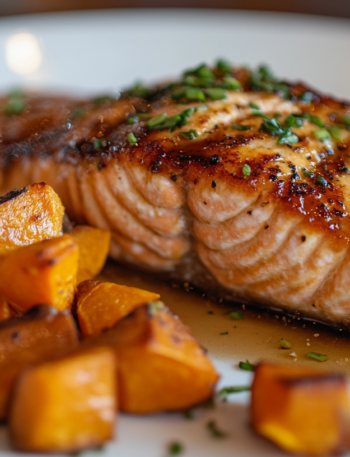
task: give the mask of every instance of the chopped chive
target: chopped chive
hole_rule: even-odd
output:
[[[342,118],[342,122],[348,126],[350,125],[350,115],[346,115]]]
[[[131,132],[127,135],[127,139],[131,147],[132,146],[133,146],[137,144],[138,140],[135,135]]]
[[[207,423],[207,427],[211,433],[213,437],[218,438],[223,438],[227,436],[227,433],[219,429],[216,423],[216,421],[212,420]]]
[[[320,362],[324,362],[327,361],[328,357],[326,355],[318,354],[320,353],[311,352],[305,355],[307,356],[307,357],[315,360]]]
[[[290,116],[286,117],[285,121],[284,121],[286,126],[288,127],[292,127],[297,128],[302,126],[303,124],[303,118],[299,116],[292,115],[288,115]]]
[[[330,126],[328,130],[331,135],[334,139],[338,141],[342,141],[343,140],[342,136],[340,132],[341,131],[340,127],[336,126]]]
[[[98,139],[94,138],[94,147],[95,149],[99,149],[102,148],[103,144],[103,140],[102,139]]]
[[[217,69],[225,73],[229,73],[231,70],[231,66],[229,62],[223,59],[221,59],[217,61],[216,66]]]
[[[156,127],[157,125],[162,124],[165,119],[166,119],[167,115],[166,113],[163,113],[147,121],[147,127],[152,128]]]
[[[137,117],[143,120],[146,120],[150,118],[152,116],[148,113],[137,113]]]
[[[230,394],[233,393],[238,393],[251,390],[251,387],[249,386],[229,386],[231,387],[226,387],[221,389],[219,392],[220,395],[225,397]]]
[[[230,316],[233,320],[239,320],[244,319],[244,315],[242,311],[230,311],[226,313],[224,313]]]
[[[239,90],[241,87],[241,83],[236,79],[230,76],[225,76],[224,79],[224,81],[222,85],[223,88],[229,90]]]
[[[7,103],[4,109],[5,114],[10,115],[14,115],[22,113],[25,108],[25,104],[22,92],[20,90],[16,90],[12,92],[11,92]]]
[[[182,120],[182,118],[180,114],[178,114],[167,118],[161,123],[157,124],[153,127],[150,128],[162,130],[160,129],[166,129],[170,128],[171,129],[176,127]]]
[[[325,143],[328,143],[332,140],[331,139],[329,132],[325,129],[321,129],[312,132],[315,137],[316,138],[321,141]]]
[[[101,107],[108,102],[112,101],[113,99],[114,98],[110,95],[104,95],[97,97],[91,100],[96,108],[100,108]]]
[[[281,338],[280,343],[281,348],[284,349],[289,349],[291,348],[291,344],[286,340],[283,338]]]
[[[181,132],[181,136],[190,140],[194,140],[192,139],[198,138],[198,133],[193,129],[188,130],[190,131],[185,132]]]
[[[300,95],[299,98],[301,101],[306,102],[310,102],[312,101],[314,97],[313,93],[309,91],[306,91]]]
[[[321,176],[317,176],[315,182],[316,180],[316,184],[325,186],[327,185],[327,181]]]
[[[227,331],[223,332],[221,332],[220,335],[227,335],[230,333]]]
[[[325,128],[325,124],[323,123],[319,117],[308,113],[306,113],[302,116],[307,119],[315,125],[323,129]]]
[[[203,91],[199,90],[200,89],[189,88],[185,90],[184,94],[184,98],[188,99],[189,100],[194,100],[204,102],[206,101],[206,97]]]
[[[282,133],[279,135],[278,139],[277,144],[281,145],[282,144],[293,144],[298,142],[299,140],[298,136],[294,133],[291,131],[291,127],[287,127],[285,128],[284,128]]]
[[[256,365],[253,365],[247,361],[245,362],[239,362],[239,368],[243,370],[250,371],[255,371],[256,367]]]
[[[309,177],[313,177],[314,174],[310,171],[306,169],[304,169],[303,172],[304,176]]]
[[[193,110],[196,112],[200,112],[208,109],[208,106],[206,105],[201,105],[197,107]]]
[[[244,164],[242,168],[242,171],[245,178],[249,176],[251,173],[251,168],[248,164]]]
[[[273,116],[273,117],[278,118],[280,118],[282,116],[281,113],[275,112]]]
[[[82,107],[77,107],[72,111],[71,118],[73,120],[74,120],[85,117],[86,113],[86,110]]]
[[[178,455],[182,453],[184,449],[183,445],[181,443],[177,442],[174,442],[169,445],[169,455]]]
[[[130,124],[134,124],[138,122],[138,118],[136,116],[132,116],[127,119],[127,124],[132,125]]]
[[[232,123],[232,128],[238,130],[243,131],[247,131],[251,129],[251,127],[249,126],[243,125],[239,125],[234,123],[233,125]]]
[[[285,131],[278,119],[274,118],[268,119],[270,118],[264,117],[264,121],[261,125],[261,130],[273,136],[280,135],[284,133]]]
[[[225,89],[218,87],[214,87],[216,88],[211,88],[206,90],[206,93],[208,97],[215,101],[222,100],[226,98],[227,98],[226,92]]]
[[[256,104],[252,102],[249,102],[249,105],[252,109],[260,111],[260,107]]]

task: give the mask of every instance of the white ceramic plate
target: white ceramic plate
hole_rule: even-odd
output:
[[[268,62],[278,75],[292,80],[301,79],[322,90],[341,97],[350,98],[350,60],[347,53],[350,48],[350,24],[347,20],[276,14],[247,13],[234,11],[154,10],[115,10],[5,18],[0,20],[0,89],[4,90],[19,85],[78,92],[105,92],[115,90],[138,79],[148,81],[178,74],[183,69],[204,61],[212,62],[219,57],[224,57],[236,63],[254,65],[261,62]],[[184,456],[193,457],[231,456],[246,457],[285,455],[275,447],[252,434],[249,428],[248,393],[235,395],[228,404],[220,403],[215,410],[198,409],[194,421],[184,420],[182,413],[148,417],[120,416],[117,434],[119,439],[107,445],[103,455],[127,457],[166,457],[168,442],[179,441],[185,446]],[[237,361],[234,356],[213,360],[222,375],[219,387],[225,385],[242,385],[250,382],[250,373],[240,371],[235,368]],[[221,440],[212,439],[205,424],[214,418],[222,429],[228,432],[228,437]],[[7,430],[4,426],[0,431],[0,453],[4,456],[14,455],[8,443]],[[95,451],[85,455],[96,455]]]

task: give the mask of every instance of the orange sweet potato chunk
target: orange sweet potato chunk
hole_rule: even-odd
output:
[[[160,295],[140,289],[112,283],[97,281],[85,281],[78,285],[76,298],[77,308],[77,314],[81,330],[84,336],[95,336],[101,333],[105,329],[113,327],[117,322],[138,307],[150,301],[158,300]]]
[[[48,306],[44,305],[33,308],[27,313],[19,317],[0,322],[0,419],[6,418],[8,413],[9,401],[14,385],[20,373],[29,366],[55,358],[75,349],[78,345],[78,334],[75,322],[69,311],[59,312],[55,309]]]
[[[101,347],[78,353],[31,368],[23,373],[15,390],[9,420],[11,437],[15,448],[22,451],[37,452],[74,452],[84,449],[98,446],[113,437],[116,413],[116,368],[115,355],[111,349]]]
[[[60,310],[70,308],[74,297],[78,264],[78,248],[70,235],[64,235],[60,237],[42,241],[38,243],[9,251],[0,256],[0,293],[17,311],[24,312],[37,304],[48,304]]]
[[[346,440],[350,424],[350,404],[346,378],[339,374],[332,374],[314,369],[290,366],[277,366],[266,364],[260,364],[256,370],[252,390],[252,403],[251,408],[253,428],[260,434],[290,453],[314,456],[320,456],[338,453],[348,446]]]
[[[77,283],[93,278],[100,273],[106,261],[109,251],[111,236],[111,231],[82,225],[74,227],[71,235],[79,248],[79,259]]]
[[[111,346],[116,351],[118,362],[119,398],[120,409],[125,412],[141,414],[154,413],[164,411],[187,409],[211,397],[219,376],[205,352],[192,335],[187,327],[161,302],[153,302],[137,309],[130,315],[117,323],[113,329],[108,330],[95,339],[86,340],[86,344],[99,344]]]
[[[64,213],[64,209],[60,199],[51,187],[44,183],[36,183],[20,190],[14,190],[0,198],[0,254],[8,250],[34,243],[46,239],[60,236],[62,232],[62,225]]]

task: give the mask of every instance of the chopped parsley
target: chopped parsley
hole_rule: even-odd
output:
[[[127,135],[127,139],[130,145],[131,146],[135,146],[137,144],[138,140],[135,135],[131,132]]]
[[[250,371],[255,371],[256,367],[257,366],[250,363],[248,362],[250,361],[245,361],[247,362],[239,362],[239,368],[243,370]]]
[[[223,438],[227,436],[227,433],[219,429],[216,423],[216,421],[212,420],[207,423],[207,427],[211,434],[214,438]]]
[[[183,452],[184,448],[182,444],[178,442],[172,442],[174,443],[170,443],[169,448],[169,455],[179,455]]]
[[[289,349],[291,348],[291,344],[286,340],[283,338],[281,338],[280,343],[281,348],[284,349]]]
[[[251,173],[251,168],[248,164],[244,164],[242,168],[242,171],[245,178],[249,176]]]
[[[279,135],[278,139],[277,144],[281,145],[282,144],[293,144],[298,142],[299,140],[298,136],[294,133],[292,132],[291,127],[286,127],[282,130],[284,131]]]
[[[239,320],[244,319],[244,315],[242,311],[230,311],[226,313],[224,313],[230,316],[233,320]]]
[[[188,130],[190,131],[185,132],[181,132],[181,136],[190,140],[192,140],[196,138],[198,138],[198,134],[196,130],[192,129]]]
[[[246,125],[244,125],[234,124],[236,123],[232,124],[232,128],[236,130],[245,131],[247,131],[251,129],[251,127]]]
[[[307,357],[320,362],[324,362],[327,361],[328,358],[327,355],[323,355],[318,353],[313,352],[309,352],[311,353],[306,354],[306,358]]]

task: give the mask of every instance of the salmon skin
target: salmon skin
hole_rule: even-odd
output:
[[[1,98],[1,193],[36,182],[46,181],[58,192],[71,220],[112,230],[111,256],[115,259],[171,275],[232,300],[277,308],[325,321],[350,325],[350,255],[349,251],[350,145],[350,104],[322,95],[300,83],[292,84],[277,80],[264,65],[253,71],[230,66],[221,60],[214,68],[203,65],[186,72],[176,81],[149,88],[138,85],[121,93],[118,97],[108,96],[90,100],[35,94],[9,94]]]

